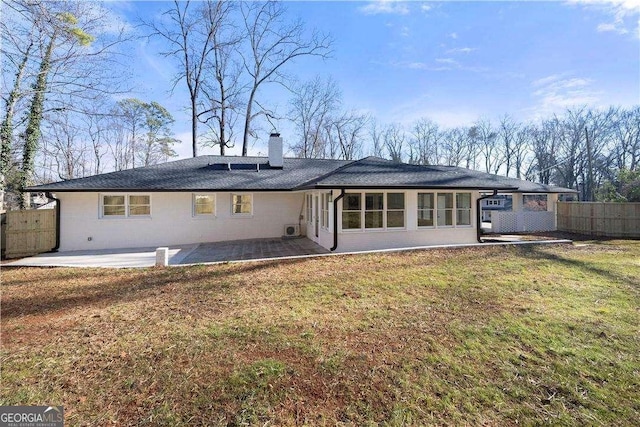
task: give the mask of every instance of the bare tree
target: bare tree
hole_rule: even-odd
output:
[[[193,157],[197,157],[198,147],[197,141],[198,129],[199,100],[202,93],[202,87],[206,78],[207,62],[215,47],[215,36],[219,29],[222,22],[219,18],[223,17],[218,11],[225,7],[225,1],[207,0],[200,7],[192,5],[189,0],[183,1],[175,0],[171,9],[165,11],[163,15],[169,22],[158,24],[151,22],[144,23],[151,31],[150,37],[160,37],[167,45],[167,49],[161,54],[177,61],[180,69],[173,80],[172,91],[178,83],[184,80],[189,93],[190,103],[189,108],[191,116],[192,150]]]
[[[509,176],[514,165],[514,161],[515,153],[517,149],[515,140],[520,126],[512,117],[507,114],[505,114],[500,120],[497,131],[497,136],[500,146],[496,152],[500,153],[504,161],[505,171],[505,176]],[[519,170],[515,173],[519,176]],[[497,171],[494,167],[494,171],[497,172]]]
[[[383,129],[380,126],[375,118],[370,118],[369,123],[369,136],[371,143],[372,155],[380,158],[384,157]]]
[[[43,150],[45,156],[56,160],[51,166],[55,167],[56,179],[61,180],[66,180],[86,176],[90,170],[87,163],[87,147],[82,141],[83,138],[82,131],[79,127],[72,112],[66,111],[58,113],[48,121],[48,125],[44,128],[45,140]]]
[[[451,166],[462,166],[468,157],[466,154],[469,149],[469,145],[468,141],[469,137],[469,130],[462,127],[456,127],[458,128],[449,129],[443,137],[444,143],[442,149],[444,161],[445,164]]]
[[[355,112],[346,112],[341,115],[331,120],[330,124],[331,130],[329,133],[329,138],[334,139],[338,144],[340,151],[340,158],[347,160],[353,160],[361,153],[362,147],[362,135],[369,119],[366,115]]]
[[[330,78],[325,80],[317,76],[313,80],[297,85],[293,91],[293,97],[290,102],[290,110],[289,115],[295,125],[297,133],[297,140],[291,147],[298,156],[304,158],[312,158],[325,157],[327,153],[327,131],[331,132],[332,124],[331,114],[337,112],[341,105],[341,93],[336,83]]]
[[[242,66],[236,54],[242,38],[232,24],[231,19],[236,3],[229,1],[209,1],[203,5],[203,12],[210,23],[215,23],[215,29],[212,33],[212,49],[205,63],[207,77],[202,83],[202,88],[205,100],[202,111],[198,113],[198,117],[209,129],[206,145],[213,146],[219,146],[220,155],[225,155],[225,149],[233,146],[234,129],[243,106],[241,97],[244,87],[241,82]]]
[[[398,163],[403,162],[404,152],[404,147],[406,140],[406,134],[402,127],[398,124],[393,124],[386,127],[383,134],[383,140],[389,156],[392,161]]]
[[[412,137],[409,143],[409,147],[412,153],[410,163],[429,165],[434,165],[440,163],[440,146],[443,136],[444,136],[439,127],[436,123],[426,118],[422,118],[415,123],[413,127]]]
[[[546,120],[537,125],[533,125],[529,128],[532,140],[532,148],[535,159],[535,164],[527,178],[545,184],[550,184],[552,173],[556,166],[556,153],[558,136],[557,138],[555,123],[551,120]]]
[[[285,84],[288,80],[283,71],[284,67],[297,58],[307,56],[327,57],[330,53],[331,41],[329,37],[318,33],[314,31],[308,39],[305,35],[304,25],[301,21],[285,24],[285,7],[279,2],[273,1],[265,2],[251,2],[241,3],[241,9],[248,46],[247,52],[243,53],[243,62],[245,70],[249,78],[249,85],[244,124],[242,155],[246,156],[248,151],[249,139],[252,133],[252,121],[259,116],[273,117],[274,113],[258,101],[258,91],[264,84],[275,83]]]
[[[640,166],[640,105],[628,110],[619,109],[612,124],[612,132],[615,139],[616,143],[612,151],[612,157],[618,169],[637,170]]]

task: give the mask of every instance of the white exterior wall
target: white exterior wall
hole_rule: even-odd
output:
[[[452,193],[452,191],[426,190],[405,190],[405,229],[399,230],[341,231],[342,202],[338,202],[338,210],[339,232],[337,252],[401,248],[444,244],[471,243],[477,242],[476,225],[476,202],[480,192],[460,190],[459,192],[471,192],[471,225],[467,226],[427,228],[418,227],[417,195],[419,192]],[[376,190],[361,190],[365,192],[380,192]],[[399,190],[391,190],[388,192],[404,192]],[[353,192],[361,192],[354,189]]]
[[[401,230],[342,230],[342,201],[338,201],[337,205],[338,213],[338,243],[337,252],[402,248],[443,244],[464,243],[473,243],[477,241],[476,226],[476,200],[480,196],[478,191],[459,191],[463,192],[470,192],[472,197],[471,220],[471,226],[461,226],[426,228],[418,228],[417,223],[418,214],[417,207],[417,192],[439,192],[435,190],[391,190],[387,192],[405,192],[405,228]],[[305,210],[306,236],[329,250],[333,245],[333,201],[330,205],[329,226],[326,230],[320,227],[318,237],[315,236],[314,217],[310,222]],[[354,189],[346,192],[386,192],[382,190],[362,190]],[[334,200],[339,196],[340,192],[335,189],[332,194]],[[314,195],[321,195],[320,191],[308,192]],[[453,193],[450,191],[438,191],[442,193]],[[312,214],[316,211],[312,205]],[[311,200],[315,202],[315,197]]]
[[[246,192],[237,194],[253,194],[253,214],[245,217],[231,215],[231,193],[206,193],[200,192],[196,194],[215,194],[216,216],[210,217],[193,215],[193,192],[128,193],[129,194],[151,195],[151,217],[134,218],[101,218],[100,203],[101,193],[58,193],[57,197],[61,200],[61,251],[139,247],[149,247],[232,240],[279,237],[283,235],[285,224],[299,224],[299,217],[304,200],[302,193],[272,193]],[[107,194],[124,194],[122,193],[103,193]]]

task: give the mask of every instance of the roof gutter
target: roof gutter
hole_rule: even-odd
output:
[[[493,188],[493,194],[479,197],[476,202],[476,222],[477,240],[479,243],[483,243],[481,236],[482,229],[481,226],[482,222],[481,221],[481,200],[497,196],[498,190]]]
[[[333,245],[330,249],[331,252],[336,251],[338,244],[338,213],[337,204],[345,195],[345,188],[340,189],[341,193],[334,199],[333,206]]]
[[[55,245],[50,252],[57,252],[60,246],[60,238],[61,220],[60,216],[61,210],[61,200],[53,196],[51,192],[46,192],[45,195],[47,198],[56,202],[56,240]]]

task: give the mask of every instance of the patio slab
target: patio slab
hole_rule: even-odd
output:
[[[306,238],[294,238],[290,239],[282,238],[274,238],[272,239],[256,239],[207,243],[202,243],[179,262],[179,264],[197,264],[202,263],[277,258],[297,256],[314,255],[329,253],[326,249]]]
[[[273,239],[257,239],[177,246],[169,247],[169,265],[174,266],[260,260],[286,259],[370,253],[384,253],[421,250],[433,250],[449,248],[518,245],[557,244],[569,244],[573,241],[564,239],[523,241],[510,240],[479,243],[437,245],[390,249],[332,253],[308,239],[304,238],[286,239],[275,238]],[[17,260],[2,261],[2,267],[90,267],[131,268],[154,267],[156,248],[133,248],[131,249],[120,249],[48,253]]]

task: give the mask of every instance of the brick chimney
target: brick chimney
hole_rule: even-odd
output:
[[[279,133],[270,133],[268,148],[268,155],[269,163],[270,167],[275,168],[283,168],[283,141]]]

